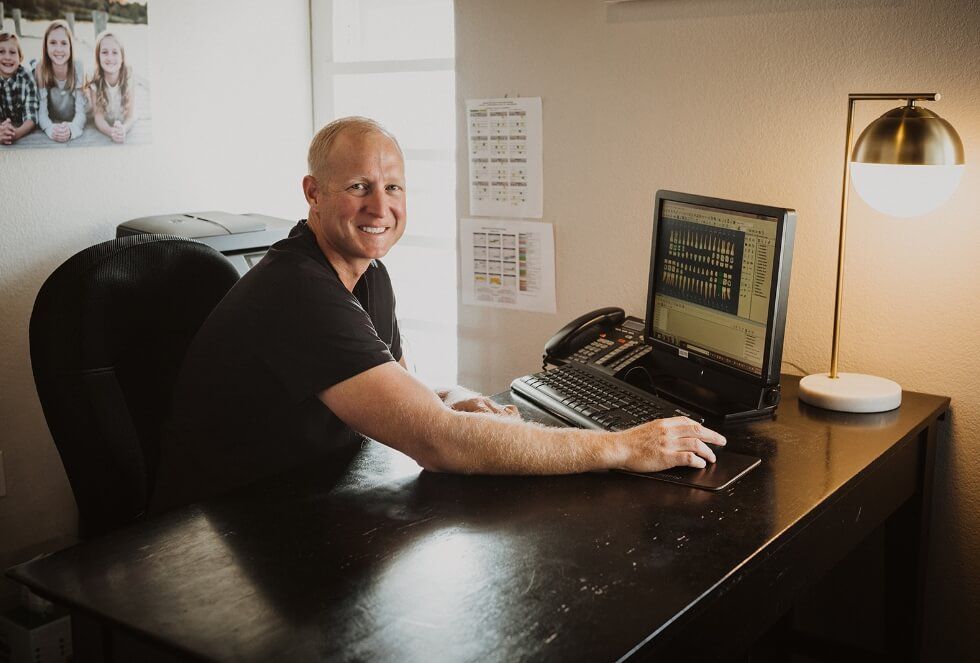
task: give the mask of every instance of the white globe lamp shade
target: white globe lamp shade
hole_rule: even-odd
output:
[[[908,218],[924,215],[938,208],[951,197],[957,188],[963,175],[965,165],[909,165],[877,164],[853,162],[851,166],[851,176],[856,191],[867,204],[878,211],[891,216]]]
[[[930,110],[910,104],[885,113],[866,128],[855,143],[851,166],[851,178],[858,194],[873,208],[888,215],[899,217],[921,216],[936,209],[953,195],[963,175],[965,159],[962,143],[954,128],[946,121]]]

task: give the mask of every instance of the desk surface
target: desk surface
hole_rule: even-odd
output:
[[[218,659],[514,660],[519,659],[613,660],[639,650],[662,652],[661,644],[686,639],[684,625],[743,586],[752,592],[785,586],[787,568],[806,566],[811,544],[803,534],[831,527],[833,540],[857,536],[880,523],[895,505],[875,506],[876,500],[905,500],[916,475],[888,465],[898,457],[920,458],[914,442],[949,407],[947,398],[906,392],[899,410],[874,416],[825,412],[796,401],[796,378],[787,377],[777,419],[726,428],[730,447],[763,457],[763,464],[728,489],[715,493],[610,472],[560,477],[468,477],[422,473],[411,459],[370,442],[342,476],[332,481],[321,468],[308,468],[285,479],[176,511],[13,569],[10,575],[44,595],[181,652]],[[792,565],[778,554],[800,544]],[[548,416],[525,408],[524,415],[547,422]],[[737,622],[740,608],[729,607],[729,621]],[[869,483],[878,474],[883,485]]]

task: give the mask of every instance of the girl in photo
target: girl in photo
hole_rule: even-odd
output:
[[[45,30],[42,43],[42,58],[35,71],[40,103],[39,116],[39,126],[51,140],[63,143],[82,135],[86,120],[86,96],[81,89],[84,79],[81,62],[74,57],[73,36],[67,21],[55,20]]]
[[[22,65],[23,53],[17,34],[0,31],[0,144],[10,145],[32,131],[36,125],[38,118],[38,100],[37,91],[33,78]]]
[[[137,120],[134,104],[135,82],[132,78],[131,72],[125,63],[125,54],[122,44],[114,34],[105,30],[97,38],[95,48],[95,72],[88,86],[90,103],[93,110],[94,121],[97,129],[117,143],[123,143],[128,133]]]

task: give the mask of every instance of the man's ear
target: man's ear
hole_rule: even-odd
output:
[[[302,187],[307,201],[311,208],[316,210],[317,202],[316,198],[319,193],[319,184],[313,176],[307,174],[302,181]]]

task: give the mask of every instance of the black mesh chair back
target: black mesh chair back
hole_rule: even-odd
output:
[[[153,485],[163,424],[169,412],[176,375],[190,342],[213,308],[239,278],[236,269],[217,250],[192,240],[164,235],[139,235],[108,241],[79,252],[54,271],[39,290],[30,321],[30,352],[36,387],[50,432],[61,456],[78,507],[80,536],[87,538],[114,529],[137,518],[145,511]]]

